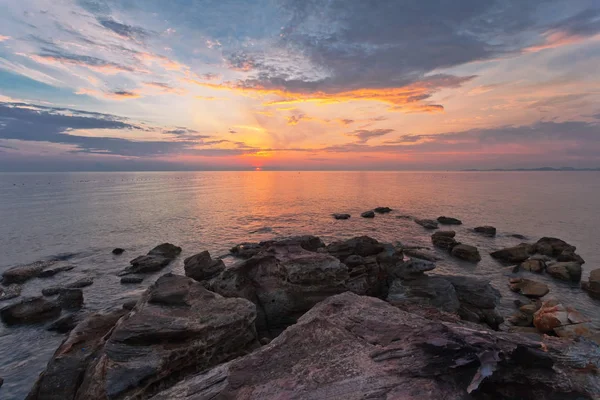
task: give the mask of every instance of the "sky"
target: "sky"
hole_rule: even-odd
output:
[[[157,170],[443,170],[474,168],[600,167],[600,0],[585,0],[51,0],[0,0],[0,171]]]

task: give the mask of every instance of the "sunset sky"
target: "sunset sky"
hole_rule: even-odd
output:
[[[543,166],[600,167],[600,0],[329,0],[0,0],[0,171],[236,169],[439,169],[539,167]]]

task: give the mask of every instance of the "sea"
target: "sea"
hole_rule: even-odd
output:
[[[432,273],[476,276],[489,280],[503,295],[500,311],[505,317],[514,312],[516,295],[507,288],[511,271],[488,256],[491,251],[523,242],[533,242],[544,236],[558,237],[577,247],[577,252],[585,259],[583,280],[600,265],[600,172],[296,172],[253,171],[235,172],[0,173],[0,272],[13,266],[54,258],[75,268],[49,278],[32,280],[24,284],[23,297],[41,295],[41,289],[67,283],[85,277],[94,278],[94,284],[84,289],[84,311],[96,311],[119,307],[126,301],[137,297],[159,276],[170,271],[183,274],[183,258],[208,249],[213,257],[223,257],[227,265],[236,261],[226,254],[236,244],[304,234],[317,235],[327,242],[365,235],[394,244],[431,247],[430,233],[409,218],[436,218],[443,215],[461,219],[464,224],[453,228],[460,242],[477,246],[482,256],[481,262],[473,264],[445,257]],[[0,325],[0,376],[5,380],[0,392],[0,399],[23,399],[65,335],[46,331],[45,325],[11,326]],[[166,268],[136,285],[121,285],[117,273],[128,266],[130,260],[165,241],[183,247],[182,255]],[[555,298],[587,315],[596,327],[600,327],[600,301],[592,299],[576,284],[557,281],[545,275],[534,275],[534,279],[547,283],[552,291],[545,298]],[[360,213],[380,206],[390,207],[394,211],[369,219],[361,218]],[[479,225],[494,225],[499,232],[491,239],[471,231]],[[347,220],[334,220],[331,213],[348,213],[353,216]],[[125,248],[125,254],[116,257],[110,251],[117,247]],[[16,302],[19,298],[0,302],[0,307]],[[514,238],[514,234],[523,235],[525,239]]]

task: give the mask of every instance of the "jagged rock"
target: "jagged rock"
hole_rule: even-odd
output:
[[[413,220],[419,225],[427,229],[431,230],[438,229],[438,224],[436,221],[429,219],[417,219]]]
[[[126,251],[122,248],[116,248],[112,250],[112,254],[116,255],[120,255],[124,253]]]
[[[453,247],[457,246],[459,243],[454,239],[455,233],[454,231],[437,231],[431,236],[432,244],[436,247],[446,250],[451,251]]]
[[[201,371],[244,354],[248,350],[259,346],[254,325],[256,315],[255,306],[247,300],[238,298],[225,298],[207,290],[199,283],[187,277],[167,274],[159,278],[144,294],[133,310],[119,320],[101,348],[97,352],[87,369],[75,398],[89,400],[135,398],[148,398],[161,388],[171,384],[191,373]]]
[[[8,325],[32,323],[40,322],[55,318],[61,314],[61,308],[57,303],[48,301],[41,297],[35,297],[24,299],[18,303],[6,306],[0,310],[0,316],[3,322]]]
[[[474,232],[480,233],[484,235],[492,237],[495,236],[497,231],[495,227],[491,226],[479,226],[474,228]]]
[[[2,281],[4,285],[8,285],[14,283],[23,283],[29,280],[38,276],[42,271],[55,263],[55,261],[40,261],[30,264],[17,266],[10,268],[2,273]]]
[[[20,296],[22,290],[22,286],[18,284],[11,284],[7,286],[9,287],[4,288],[0,286],[0,301],[8,300]]]
[[[221,259],[215,260],[212,259],[208,251],[205,251],[184,259],[184,263],[185,275],[198,281],[210,279],[216,276],[225,269],[225,265]]]
[[[481,261],[481,257],[479,253],[477,248],[473,246],[464,244],[459,244],[452,247],[451,253],[454,257],[471,262],[477,262]]]
[[[576,249],[576,247],[571,245],[560,239],[549,237],[543,237],[536,242],[535,247],[536,252],[544,255],[552,257],[556,257],[565,251],[570,251],[574,252]]]
[[[81,314],[76,313],[72,313],[58,319],[50,324],[45,330],[51,331],[55,331],[61,333],[68,333],[85,317]]]
[[[389,213],[393,210],[391,208],[387,207],[376,207],[374,210],[374,212],[381,214]]]
[[[524,261],[528,259],[535,251],[536,247],[529,244],[523,243],[516,246],[512,247],[505,248],[491,253],[492,257],[506,263],[519,263]]]
[[[437,218],[437,220],[440,224],[449,225],[461,225],[462,223],[463,222],[458,219],[454,218],[451,217],[441,216]]]
[[[578,282],[581,280],[582,270],[581,264],[574,262],[558,262],[548,265],[546,268],[547,273],[553,277],[562,280],[567,281]]]
[[[87,317],[73,329],[69,335],[62,343],[54,354],[25,400],[50,400],[75,399],[81,382],[84,378],[88,366],[97,356],[104,343],[104,337],[115,325],[120,318],[125,314],[125,310],[119,310],[104,314],[96,313]],[[86,397],[78,397],[82,400]]]
[[[59,294],[64,291],[67,291],[71,289],[80,289],[89,286],[93,284],[93,278],[83,278],[68,284],[64,286],[53,287],[47,288],[42,289],[42,294],[45,296],[53,296]]]
[[[600,269],[596,269],[591,272],[587,282],[582,282],[581,285],[583,289],[587,291],[589,295],[596,298],[600,298]]]
[[[573,341],[475,329],[459,324],[427,319],[401,310],[377,299],[346,293],[327,299],[313,308],[291,327],[267,345],[252,353],[189,378],[155,396],[152,400],[247,399],[341,399],[348,400],[371,399],[499,399],[548,400],[579,397],[591,399],[600,397],[600,384],[595,372],[600,366],[598,345],[589,341]]]
[[[439,261],[440,257],[437,256],[435,252],[427,250],[421,249],[403,248],[402,250],[403,254],[410,257],[424,260],[432,262]]]
[[[544,296],[549,293],[550,289],[546,284],[528,279],[524,278],[511,278],[510,281],[510,289],[515,292],[517,292],[527,297],[535,298],[539,298]]]
[[[339,220],[345,220],[351,218],[351,216],[350,214],[342,213],[334,213],[333,215],[334,219]]]
[[[362,236],[360,237],[356,237],[348,240],[333,242],[327,246],[327,252],[340,260],[340,261],[345,262],[346,258],[351,255],[356,255],[364,257],[380,254],[385,249],[384,245],[378,242],[377,240],[367,236]]]
[[[155,272],[160,270],[163,268],[176,258],[181,252],[181,248],[169,243],[164,243],[157,246],[146,255],[140,256],[130,261],[131,265],[119,274],[121,276],[130,274],[147,273]]]
[[[80,289],[74,289],[68,288],[66,289],[62,289],[59,293],[57,301],[60,306],[64,309],[78,309],[82,307],[84,299],[83,296],[83,291]]]
[[[51,277],[61,272],[68,271],[74,269],[74,266],[63,266],[51,269],[46,269],[40,272],[37,276],[37,277],[42,278]]]
[[[577,311],[570,307],[566,307],[556,301],[548,301],[543,303],[541,307],[534,315],[534,325],[541,333],[556,332],[556,329],[571,325],[584,324],[590,321]]]
[[[361,212],[361,217],[364,218],[374,218],[375,216],[375,215],[374,211],[370,210],[372,211],[366,211],[362,213]]]
[[[545,270],[546,266],[545,262],[543,260],[539,259],[530,258],[530,259],[524,261],[518,266],[517,270],[520,269],[531,272],[537,273],[541,273]]]

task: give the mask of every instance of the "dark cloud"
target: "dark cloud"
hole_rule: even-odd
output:
[[[551,30],[563,32],[569,35],[586,36],[591,36],[600,33],[600,9],[589,9],[582,11],[573,16],[560,21],[549,26]]]
[[[353,119],[338,119],[337,121],[344,125],[349,125],[355,122],[354,121]]]
[[[378,129],[368,130],[363,129],[359,130],[356,130],[345,135],[357,138],[357,143],[367,143],[370,139],[383,136],[394,131],[394,129]]]
[[[124,24],[116,21],[110,18],[105,19],[103,18],[99,18],[98,21],[102,26],[110,30],[120,36],[126,38],[131,39],[137,41],[142,41],[146,39],[150,34],[148,31],[140,27]]]
[[[47,61],[52,61],[67,64],[78,65],[100,70],[104,69],[109,70],[128,72],[134,72],[135,68],[117,63],[90,56],[81,55],[66,53],[59,51],[46,49],[46,51],[37,55],[39,57]]]

